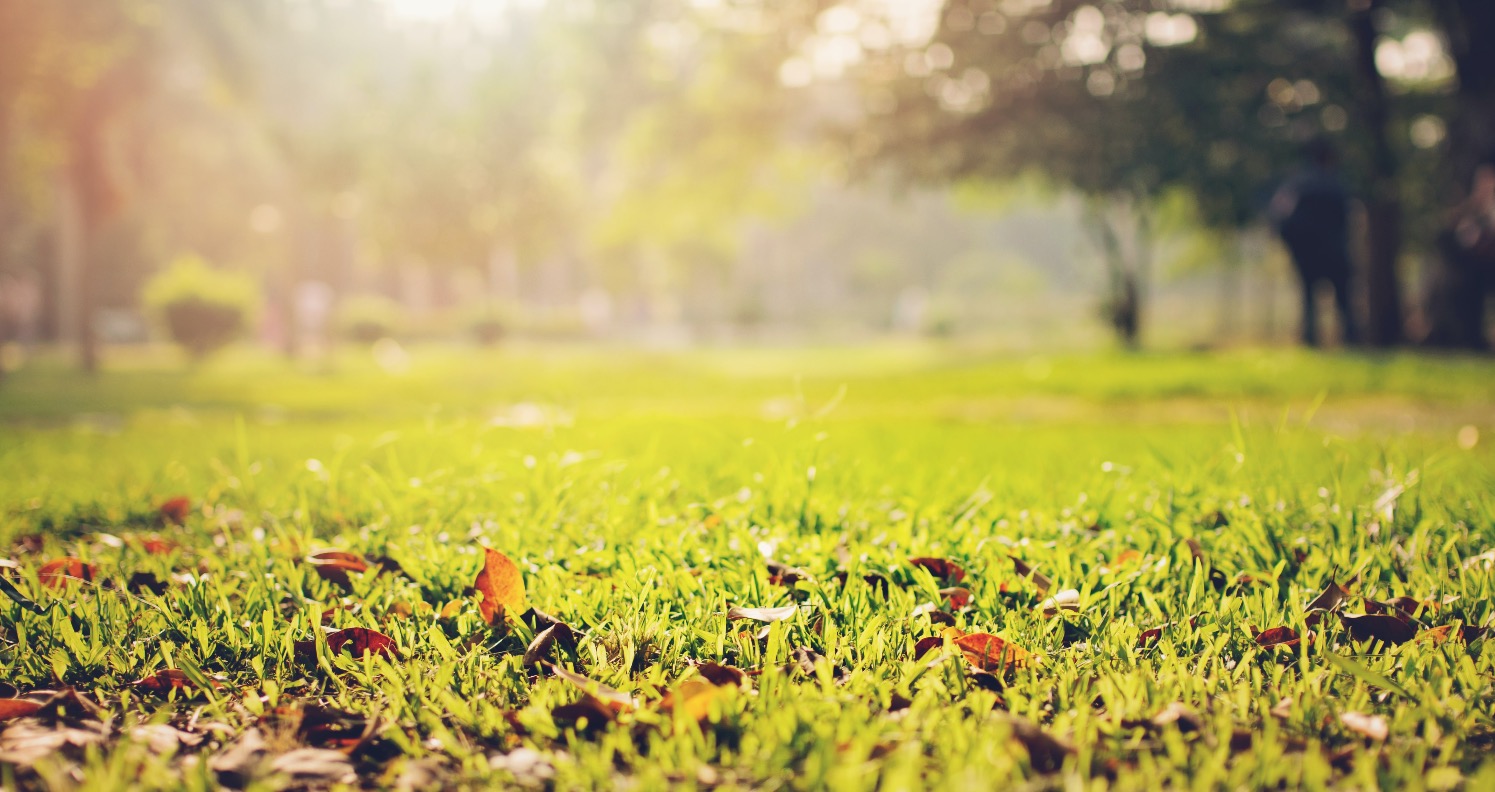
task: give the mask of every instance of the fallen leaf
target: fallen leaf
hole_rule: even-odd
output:
[[[141,549],[146,553],[150,555],[169,555],[173,552],[179,549],[179,545],[176,543],[156,535],[151,535],[144,538],[141,542]]]
[[[1284,697],[1277,702],[1268,713],[1279,720],[1287,720],[1291,717],[1294,700],[1292,697]]]
[[[288,775],[302,783],[315,782],[348,784],[356,784],[357,778],[352,761],[344,754],[338,751],[318,748],[298,748],[275,757],[270,764],[271,771]]]
[[[6,763],[23,766],[30,766],[67,748],[82,749],[101,744],[108,738],[109,727],[102,723],[90,723],[49,725],[33,719],[22,719],[8,726],[0,735],[0,764]]]
[[[938,648],[943,644],[942,638],[938,636],[928,636],[917,641],[913,650],[913,656],[915,660],[919,659],[928,652]]]
[[[966,572],[955,562],[942,558],[916,557],[910,559],[910,564],[926,569],[936,580],[960,583],[966,576]]]
[[[1052,580],[1046,576],[1037,572],[1028,564],[1016,556],[1008,555],[1013,562],[1015,570],[1018,575],[1029,579],[1039,590],[1040,594],[1046,594],[1053,584]]]
[[[1143,631],[1139,636],[1137,644],[1137,648],[1144,648],[1160,639],[1163,630],[1168,624]]]
[[[167,523],[180,526],[184,524],[191,508],[191,500],[185,496],[178,496],[169,499],[160,504],[158,512],[162,520]]]
[[[259,728],[250,727],[241,735],[239,739],[225,750],[210,759],[208,763],[209,769],[219,776],[218,780],[228,786],[244,787],[252,777],[263,756],[269,749]]]
[[[301,710],[297,733],[301,740],[315,747],[339,750],[346,754],[354,751],[372,737],[377,729],[378,721],[360,714],[311,703]]]
[[[1347,712],[1340,715],[1340,722],[1348,729],[1353,732],[1375,741],[1383,741],[1389,736],[1389,726],[1385,718],[1379,715],[1370,715],[1354,712]]]
[[[1065,758],[1076,751],[1074,746],[1069,743],[1046,732],[1037,725],[1028,720],[1016,717],[1009,717],[1013,738],[1025,748],[1029,755],[1030,763],[1035,770],[1041,773],[1054,773],[1062,769]]]
[[[1405,622],[1393,616],[1374,614],[1357,615],[1340,613],[1340,619],[1353,639],[1359,641],[1375,640],[1394,645],[1405,643],[1415,638],[1415,630]]]
[[[330,653],[336,654],[346,650],[357,656],[364,656],[370,653],[378,655],[395,655],[396,645],[393,639],[375,630],[358,627],[353,627],[337,631],[327,635],[327,642]]]
[[[1150,720],[1151,725],[1157,728],[1163,728],[1171,725],[1175,726],[1182,732],[1200,731],[1203,727],[1203,721],[1199,713],[1181,702],[1174,701],[1153,716]]]
[[[792,618],[798,611],[798,607],[793,605],[773,608],[755,608],[731,607],[727,613],[728,621],[741,620],[751,620],[766,623],[781,621]]]
[[[38,578],[42,586],[52,588],[59,588],[79,582],[92,582],[95,576],[95,568],[75,557],[63,557],[49,562],[39,569]]]
[[[552,647],[559,642],[564,648],[574,651],[576,647],[576,634],[570,626],[562,622],[554,624],[537,634],[527,648],[522,660],[523,664],[527,666],[536,664],[548,658]]]
[[[162,754],[173,752],[182,747],[196,747],[204,741],[203,735],[186,732],[166,724],[146,724],[132,728],[129,733],[132,738],[147,745],[153,753]]]
[[[165,594],[168,589],[168,585],[159,579],[155,574],[147,572],[134,572],[127,582],[127,588],[132,591],[145,591],[159,595]]]
[[[1444,643],[1451,634],[1455,625],[1451,624],[1448,624],[1423,631],[1416,636],[1416,641],[1420,643],[1429,643],[1436,646]]]
[[[1323,591],[1312,601],[1306,606],[1305,611],[1326,610],[1334,610],[1350,595],[1332,579]]]
[[[776,585],[792,586],[798,582],[810,579],[810,575],[805,570],[775,561],[769,559],[766,563],[770,574],[769,583]]]
[[[479,607],[485,622],[492,624],[504,618],[506,613],[519,614],[525,609],[525,595],[522,575],[517,565],[505,555],[495,550],[484,547],[485,561],[473,584],[480,596]]]
[[[42,702],[21,698],[0,699],[0,722],[16,718],[29,716],[34,714],[42,708]]]
[[[1296,647],[1300,642],[1301,637],[1297,631],[1289,627],[1279,626],[1258,633],[1254,639],[1257,645],[1264,648],[1273,647]]]
[[[615,719],[617,711],[595,696],[585,692],[580,700],[572,703],[558,706],[551,710],[552,720],[559,726],[578,729],[588,735],[594,734],[604,728]]]
[[[689,719],[698,723],[703,723],[709,720],[712,703],[731,688],[716,685],[703,678],[692,678],[684,681],[666,695],[659,706],[662,711],[674,713],[679,712]]]
[[[545,666],[557,677],[596,697],[615,713],[631,710],[637,705],[634,697],[552,663],[546,663]]]
[[[735,667],[709,662],[693,664],[695,671],[702,677],[714,684],[721,686],[741,687],[747,683],[747,674],[741,669]]]
[[[1027,651],[1000,638],[986,633],[974,633],[957,638],[954,642],[971,664],[982,671],[1000,671],[1026,664],[1030,655]]]
[[[363,574],[368,568],[364,559],[354,553],[333,550],[319,552],[307,557],[306,563],[312,566],[319,576],[345,589],[351,588],[351,574]]]
[[[174,689],[194,690],[197,686],[182,670],[173,668],[171,669],[161,669],[150,675],[133,682],[132,686],[138,689],[160,694],[164,694]]]
[[[952,587],[939,590],[941,595],[952,610],[957,610],[967,607],[971,604],[973,597],[970,591],[963,587]]]
[[[1072,589],[1066,589],[1058,592],[1053,596],[1046,599],[1038,606],[1044,616],[1049,617],[1055,616],[1061,611],[1079,611],[1080,594],[1078,590]]]

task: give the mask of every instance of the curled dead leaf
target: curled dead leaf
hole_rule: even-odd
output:
[[[1009,721],[1013,738],[1023,746],[1029,755],[1030,763],[1035,770],[1045,774],[1059,772],[1066,758],[1075,752],[1074,746],[1067,741],[1050,734],[1037,725],[1028,720],[1012,716]]]
[[[734,687],[743,687],[747,681],[747,673],[741,669],[734,667],[710,662],[694,663],[694,670],[702,677],[716,685]]]
[[[1040,594],[1046,594],[1048,590],[1052,588],[1053,584],[1052,580],[1046,576],[1034,570],[1031,566],[1021,559],[1015,556],[1009,555],[1014,565],[1015,570],[1018,575],[1029,579],[1039,590]]]
[[[557,677],[579,688],[604,703],[612,712],[617,713],[632,710],[637,705],[634,697],[579,674],[552,663],[546,663],[545,666]]]
[[[1320,594],[1306,606],[1305,611],[1309,612],[1317,610],[1332,611],[1348,598],[1349,594],[1332,579]]]
[[[539,632],[527,648],[522,660],[523,664],[527,666],[536,664],[548,658],[553,647],[558,643],[569,651],[574,651],[577,643],[576,633],[567,623],[558,622]]]
[[[1255,635],[1255,643],[1262,648],[1278,647],[1292,648],[1299,645],[1301,637],[1297,631],[1289,627],[1279,626],[1261,632]]]
[[[1061,611],[1079,611],[1080,595],[1079,590],[1071,589],[1066,589],[1058,592],[1053,596],[1046,599],[1038,606],[1045,617],[1051,617],[1056,615]]]
[[[726,617],[728,621],[743,620],[750,620],[765,623],[770,623],[789,619],[796,615],[799,607],[792,605],[780,607],[768,608],[755,608],[733,607],[728,610]]]
[[[967,589],[963,587],[952,587],[939,590],[940,594],[952,610],[958,610],[966,607],[970,605],[973,599],[971,592]]]
[[[132,686],[137,689],[163,695],[174,689],[191,691],[199,687],[181,669],[159,669],[154,673],[133,682]],[[214,687],[219,686],[215,681],[209,680]]]

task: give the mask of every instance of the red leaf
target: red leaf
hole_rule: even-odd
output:
[[[968,589],[961,587],[953,587],[940,590],[940,594],[945,598],[951,609],[958,610],[971,604],[972,600],[972,594]]]
[[[159,506],[159,513],[163,521],[170,524],[179,525],[184,524],[192,506],[190,500],[187,496],[177,496],[167,500]]]
[[[918,659],[930,651],[939,648],[943,642],[941,636],[928,636],[916,642],[913,652],[914,659]]]
[[[395,642],[388,636],[373,629],[354,627],[337,631],[326,636],[329,649],[334,655],[345,650],[350,651],[356,656],[364,656],[370,653],[386,655],[394,655],[396,647]]]
[[[153,535],[145,538],[141,541],[141,549],[148,554],[153,555],[168,555],[179,548],[179,545],[172,541]]]
[[[30,716],[42,709],[42,703],[27,699],[7,698],[9,699],[0,699],[0,722],[16,718]]]
[[[94,567],[74,557],[64,557],[49,562],[42,567],[39,572],[39,581],[44,587],[59,588],[78,582],[91,582],[95,576]]]
[[[715,685],[727,687],[741,687],[746,683],[747,673],[739,668],[708,662],[694,664],[695,669],[698,674]]]
[[[911,564],[925,569],[938,580],[956,583],[961,582],[966,576],[965,571],[957,564],[947,559],[924,557],[910,558]]]
[[[1255,641],[1259,647],[1296,647],[1300,641],[1300,635],[1290,627],[1282,626],[1266,630],[1256,635]]]
[[[1143,648],[1160,639],[1163,627],[1156,627],[1143,631],[1139,636],[1137,647]]]

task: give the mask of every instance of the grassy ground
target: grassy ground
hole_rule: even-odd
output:
[[[1215,356],[1004,358],[966,349],[914,347],[649,353],[606,349],[414,350],[407,358],[347,352],[330,371],[297,371],[272,358],[241,352],[191,372],[157,353],[116,354],[117,367],[90,381],[44,360],[0,384],[0,538],[18,600],[0,597],[0,681],[0,695],[76,687],[99,711],[69,699],[0,726],[0,786],[117,787],[537,785],[564,788],[662,786],[882,789],[1094,786],[1490,788],[1495,782],[1495,661],[1478,629],[1493,622],[1495,511],[1495,373],[1488,361],[1241,351]],[[516,561],[529,605],[574,628],[544,658],[622,693],[582,688],[523,658],[547,620],[516,608],[489,626],[473,589],[486,545]],[[329,548],[396,560],[403,573],[319,574],[306,557]],[[92,582],[38,577],[45,562],[72,555],[92,566]],[[391,638],[390,652],[333,652],[356,626]],[[727,618],[733,607],[800,607],[780,622]],[[1349,592],[1327,615],[1306,609],[1332,580]],[[161,514],[161,503],[178,495],[191,499],[181,526]],[[954,561],[964,579],[914,565],[915,556]],[[1409,614],[1355,620],[1400,596]],[[725,673],[699,661],[748,671],[740,685],[714,685]],[[1279,626],[1304,636],[1295,645],[1269,645]],[[986,633],[1018,649],[993,654]]]

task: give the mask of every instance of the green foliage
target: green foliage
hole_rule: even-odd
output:
[[[199,360],[231,343],[248,328],[257,308],[259,297],[255,283],[248,275],[215,269],[199,256],[185,255],[176,259],[147,284],[142,295],[143,303],[165,330],[172,341],[182,347],[195,360]]]

